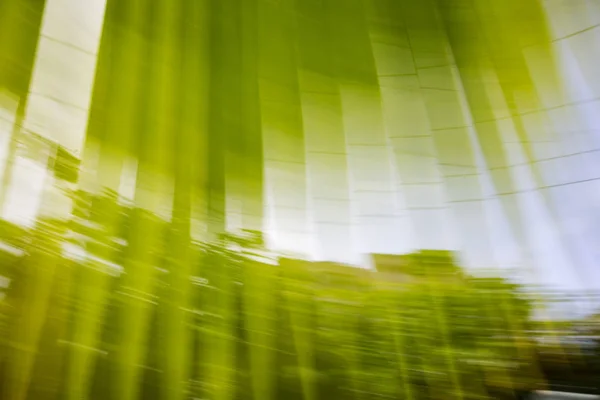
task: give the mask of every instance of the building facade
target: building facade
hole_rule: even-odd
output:
[[[273,250],[306,254],[306,258],[364,265],[366,253],[399,254],[429,247],[460,252],[460,262],[471,268],[518,267],[527,281],[586,288],[597,281],[597,200],[598,88],[594,72],[600,11],[593,0],[557,1],[493,1],[489,7],[475,1],[324,0],[319,2],[250,0],[143,2],[52,0],[3,1],[0,82],[3,186],[0,198],[4,217],[31,224],[42,210],[69,215],[69,199],[58,200],[59,194],[45,196],[65,179],[48,178],[48,161],[65,152],[81,164],[72,188],[95,192],[108,189],[166,219],[187,219],[194,238],[205,240],[225,230],[263,230]],[[39,135],[50,148],[24,157],[22,144]]]

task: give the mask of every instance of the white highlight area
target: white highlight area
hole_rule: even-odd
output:
[[[0,91],[0,182],[3,182],[4,175],[6,168],[10,150],[10,143],[16,118],[16,112],[18,105],[18,99],[10,93],[4,91]],[[4,189],[1,187],[0,191]]]
[[[80,158],[84,143],[99,46],[106,4],[106,0],[94,0],[82,2],[77,0],[48,0],[46,3],[22,127],[22,131],[16,139],[20,143],[25,143],[24,148],[15,155],[5,198],[2,207],[2,216],[11,222],[28,227],[33,226],[42,206],[46,180],[49,175],[48,166],[48,151],[32,154],[28,142],[29,138],[38,135],[48,140],[53,144],[62,146]],[[10,134],[15,122],[13,107],[6,107],[3,97],[0,130],[0,158],[4,167],[9,156]]]
[[[584,394],[565,392],[543,391],[538,391],[530,397],[531,399],[538,400],[544,400],[542,399],[551,400],[565,400],[570,399],[574,400],[595,399],[600,399],[600,396],[594,395]]]
[[[76,155],[80,157],[84,142],[96,66],[97,56],[103,23],[106,0],[91,0],[83,2],[78,0],[47,0],[45,9],[27,106],[25,113],[24,128],[61,145]]]
[[[2,211],[2,218],[12,223],[29,228],[34,226],[37,218],[38,212],[41,206],[42,196],[48,171],[45,164],[41,162],[24,156],[17,156],[14,162],[11,183],[8,189]]]

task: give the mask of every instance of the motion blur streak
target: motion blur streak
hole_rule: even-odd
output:
[[[600,357],[600,208],[600,77],[600,0],[0,0],[0,398],[4,400],[224,400],[509,399],[599,395]]]

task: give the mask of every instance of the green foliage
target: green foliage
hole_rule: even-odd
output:
[[[310,399],[385,398],[450,398],[482,399],[543,385],[530,332],[533,305],[524,297],[522,287],[499,277],[470,277],[449,257],[426,250],[405,256],[400,273],[414,277],[410,280],[391,279],[395,274],[292,259],[280,259],[278,264],[264,263],[258,256],[265,254],[261,232],[250,231],[224,235],[214,243],[196,243],[188,239],[189,255],[184,259],[177,257],[169,243],[179,227],[138,209],[116,203],[116,196],[79,193],[73,221],[40,221],[35,231],[21,231],[19,243],[26,250],[18,261],[18,269],[4,272],[11,277],[11,286],[3,303],[3,343],[4,365],[8,368],[23,368],[20,346],[32,346],[29,387],[40,396],[67,398],[77,393],[92,399],[107,398],[106,387],[119,392],[118,377],[131,354],[125,351],[123,333],[130,329],[131,302],[146,310],[148,321],[140,325],[147,339],[141,346],[135,381],[137,393],[153,393],[155,384],[164,389],[166,370],[180,366],[187,379],[177,385],[182,395],[200,398],[299,398]],[[152,221],[157,235],[153,266],[156,270],[142,292],[133,285],[136,271],[128,229],[112,230],[101,213],[119,214],[122,222],[144,217]],[[172,329],[174,304],[181,308],[182,356],[167,357],[166,335],[181,334]],[[61,243],[78,243],[88,252],[80,259],[65,256]],[[18,337],[8,327],[39,328],[39,342],[33,345],[34,336]],[[25,325],[21,318],[25,306],[38,310]],[[173,277],[182,267],[181,261],[187,263],[181,281]],[[42,288],[47,288],[43,297],[31,295]],[[5,370],[5,381],[16,377]],[[40,389],[54,388],[42,396]]]
[[[458,390],[466,398],[484,398],[488,389],[483,385],[502,375],[508,388],[522,381],[519,371],[531,361],[519,353],[514,337],[523,335],[531,305],[518,296],[518,287],[498,278],[479,279],[445,271],[461,271],[448,259],[445,266],[428,252],[411,255],[405,271],[418,277],[410,283],[388,281],[389,275],[327,263],[314,263],[282,258],[278,265],[264,263],[254,256],[264,251],[261,232],[247,231],[236,235],[226,234],[213,244],[194,244],[187,262],[192,264],[185,284],[191,290],[184,317],[191,362],[185,373],[201,385],[183,385],[197,396],[241,396],[247,386],[258,397],[359,398],[376,396],[386,398],[436,396]],[[35,231],[21,233],[30,249],[55,261],[56,271],[47,276],[55,290],[60,276],[73,282],[39,319],[42,339],[53,332],[45,321],[51,315],[60,315],[60,335],[38,347],[34,364],[57,361],[39,359],[50,348],[57,348],[53,356],[70,363],[85,360],[68,354],[85,351],[90,354],[84,371],[89,375],[83,388],[96,398],[97,383],[119,372],[126,353],[121,352],[123,330],[129,329],[125,309],[132,299],[150,310],[150,321],[143,329],[148,330],[138,384],[149,385],[145,377],[173,367],[162,363],[161,346],[168,322],[167,307],[174,295],[170,276],[178,266],[168,244],[169,235],[158,235],[155,267],[160,269],[145,293],[137,291],[128,275],[137,273],[130,261],[121,265],[121,272],[98,267],[103,258],[109,267],[132,257],[127,230],[111,231],[106,215],[120,214],[122,222],[137,218],[151,218],[157,232],[170,232],[177,227],[146,213],[117,203],[116,196],[107,193],[100,196],[78,193],[74,219],[67,224],[56,221],[40,222]],[[12,293],[6,301],[16,308],[24,300],[16,289],[28,287],[28,274],[13,276]],[[84,258],[72,261],[59,250],[63,242],[77,243],[88,251]],[[20,261],[20,273],[37,268],[35,255],[25,255]],[[58,382],[79,383],[63,375],[54,377]],[[19,337],[7,342],[6,350],[18,345]],[[31,386],[43,385],[34,374]],[[60,236],[66,227],[72,234]],[[105,368],[109,376],[98,374]]]

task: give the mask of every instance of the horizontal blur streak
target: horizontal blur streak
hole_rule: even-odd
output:
[[[599,121],[600,7],[595,0],[29,0],[0,0],[0,398],[8,400],[269,399],[463,399],[576,398],[568,392],[599,395],[600,348],[598,175]]]

